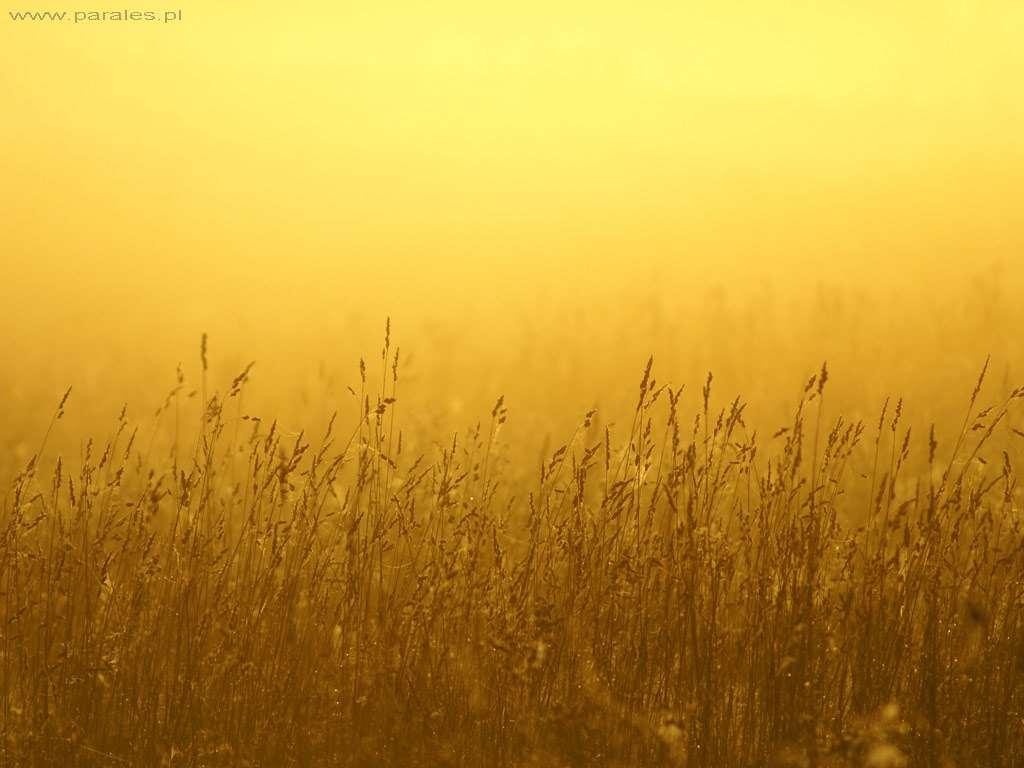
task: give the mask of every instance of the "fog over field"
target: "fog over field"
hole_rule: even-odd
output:
[[[1010,0],[607,2],[255,3],[167,8],[144,2],[135,21],[81,6],[4,9],[0,22],[0,700],[5,765],[611,765],[1010,768],[1024,759],[1021,490],[1015,473],[1024,457],[1024,45],[1024,4]]]

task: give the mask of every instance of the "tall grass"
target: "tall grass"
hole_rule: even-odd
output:
[[[989,404],[984,374],[964,387],[968,405],[958,433],[904,425],[902,403],[887,403],[873,423],[850,422],[828,410],[828,367],[806,381],[788,425],[755,431],[739,398],[719,403],[710,375],[686,412],[686,390],[658,382],[652,359],[643,372],[628,433],[618,434],[593,411],[581,413],[578,429],[527,469],[501,439],[509,411],[501,398],[483,421],[414,456],[402,428],[399,358],[388,330],[375,375],[361,362],[354,418],[331,418],[320,435],[288,434],[274,421],[247,414],[242,403],[251,368],[244,369],[221,393],[208,394],[206,337],[195,410],[182,373],[151,425],[133,429],[124,410],[106,439],[85,442],[77,460],[48,457],[44,440],[4,494],[0,524],[0,631],[3,761],[12,765],[568,765],[763,766],[1018,766],[1024,758],[1024,531],[1010,440],[1024,438],[1011,424],[1024,386]],[[82,406],[66,393],[50,422],[58,430],[65,409]]]

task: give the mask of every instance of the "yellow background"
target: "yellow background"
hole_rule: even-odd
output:
[[[987,351],[1014,355],[1008,328],[1024,245],[1024,5],[1017,2],[773,2],[719,2],[185,4],[178,24],[11,22],[8,10],[81,9],[88,6],[9,6],[0,25],[1,323],[8,350],[4,377],[10,402],[22,402],[36,380],[47,397],[85,376],[97,392],[124,389],[133,374],[149,383],[154,369],[171,382],[174,362],[193,359],[199,334],[207,330],[225,370],[253,356],[265,361],[264,381],[331,362],[350,367],[352,349],[376,345],[386,314],[412,347],[459,357],[422,373],[446,397],[461,386],[456,372],[488,370],[498,380],[526,371],[560,370],[573,398],[587,399],[602,372],[625,370],[631,380],[650,349],[685,357],[686,366],[732,366],[738,388],[774,369],[794,383],[823,358],[849,357],[845,380],[868,392],[858,361],[877,361],[883,339],[889,346],[891,386],[974,370]],[[812,312],[783,313],[785,295],[818,308]]]

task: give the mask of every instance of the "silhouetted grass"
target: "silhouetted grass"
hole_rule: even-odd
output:
[[[529,471],[512,462],[500,436],[509,413],[502,398],[477,428],[444,438],[432,452],[410,456],[401,432],[399,357],[387,333],[376,384],[363,363],[351,430],[332,417],[321,436],[285,435],[276,423],[244,413],[248,367],[220,394],[207,395],[207,348],[203,338],[200,418],[184,424],[188,391],[182,373],[150,428],[132,429],[123,411],[108,439],[84,443],[81,456],[41,472],[46,437],[3,499],[0,550],[3,753],[7,765],[489,765],[858,766],[1017,766],[1024,757],[1021,491],[1003,439],[1024,387],[992,405],[984,402],[984,370],[974,386],[960,431],[943,439],[902,424],[902,403],[886,403],[876,423],[851,423],[827,413],[827,367],[807,381],[789,425],[759,433],[746,423],[741,399],[718,405],[708,376],[692,413],[684,413],[682,391],[657,381],[653,360],[644,369],[629,433],[617,436],[592,411],[581,415],[578,429]],[[50,425],[77,402],[65,394]],[[853,472],[853,457],[866,457],[870,473]]]

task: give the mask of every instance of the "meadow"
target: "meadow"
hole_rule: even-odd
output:
[[[178,369],[164,361],[166,387],[144,365],[89,369],[100,349],[64,356],[59,389],[43,363],[58,358],[48,349],[4,377],[7,422],[0,548],[3,762],[10,765],[778,766],[863,768],[1016,766],[1024,755],[1024,541],[1018,473],[1024,445],[1024,388],[1011,331],[1020,311],[995,280],[946,296],[886,298],[827,289],[801,305],[716,292],[677,308],[638,301],[598,322],[586,315],[481,334],[456,325],[437,332],[411,328],[412,354],[397,327],[349,326],[350,345],[375,335],[377,351],[337,363],[340,371],[252,364],[218,347],[219,336],[195,335]],[[110,360],[128,360],[124,334],[104,341]],[[118,406],[117,381],[141,404]]]
[[[1024,99],[1024,5],[1019,0],[550,2],[196,3],[185,9],[47,9],[26,0],[0,17],[0,767],[393,766],[397,768],[1018,768],[1024,765],[1024,544],[1020,474],[1024,459]]]

